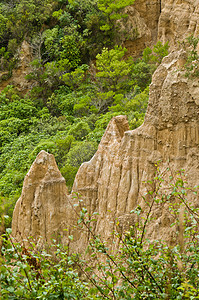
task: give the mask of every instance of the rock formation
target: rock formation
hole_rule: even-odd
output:
[[[21,196],[17,202],[14,210],[12,223],[13,233],[17,240],[26,239],[29,237],[37,237],[37,241],[41,237],[42,241],[51,242],[51,238],[56,238],[60,235],[63,235],[64,231],[63,230],[67,228],[67,195],[68,193],[65,181],[57,167],[54,156],[49,154],[42,150],[38,155],[31,168],[25,178]]]
[[[199,89],[199,79],[191,80],[186,78],[180,68],[184,58],[184,51],[172,52],[167,58],[165,58],[154,74],[150,90],[150,99],[144,123],[141,127],[131,131],[125,116],[114,117],[109,124],[96,153],[92,159],[81,166],[76,176],[72,192],[80,194],[89,213],[98,212],[99,214],[95,230],[108,240],[115,225],[118,221],[125,228],[135,221],[135,216],[129,213],[139,204],[145,209],[142,196],[145,192],[146,186],[143,181],[152,180],[155,174],[155,163],[160,159],[162,168],[168,164],[172,170],[184,169],[187,175],[188,185],[192,187],[199,184],[199,103],[198,99]],[[37,157],[25,179],[22,194],[16,205],[13,217],[13,235],[19,239],[31,236],[35,238],[42,236],[43,241],[49,242],[53,236],[59,234],[62,242],[67,242],[65,229],[74,235],[73,247],[81,249],[86,242],[86,236],[75,229],[77,217],[71,205],[72,197],[68,195],[64,180],[57,167],[53,156],[43,151]],[[168,212],[168,206],[157,207],[153,212],[157,217],[150,229],[148,235],[156,238],[164,236],[169,242],[173,241],[175,229],[168,231],[168,224],[172,219]],[[191,202],[197,206],[197,196]]]
[[[128,54],[136,57],[141,55],[143,51],[147,46],[151,47],[157,42],[158,26],[158,22],[160,15],[160,0],[138,0],[140,1],[135,1],[134,5],[130,6],[125,9],[125,13],[128,14],[128,18],[121,23],[120,25],[121,39],[123,40],[123,44],[128,50]]]
[[[173,50],[179,47],[179,42],[182,42],[187,37],[191,35],[195,36],[195,37],[199,35],[199,4],[197,0],[147,0],[135,1],[134,5],[126,8],[126,12],[129,16],[126,22],[121,27],[121,36],[123,31],[128,33],[123,39],[125,47],[129,50],[129,54],[138,57],[147,46],[151,47],[153,45],[159,40],[164,44],[165,42],[169,41],[170,50]]]
[[[25,76],[29,74],[31,70],[29,63],[31,62],[32,58],[30,46],[26,41],[23,41],[23,42],[20,49],[18,49],[18,61],[17,68],[13,69],[12,76],[12,77],[6,80],[1,80],[4,75],[8,74],[8,72],[1,72],[0,75],[0,92],[8,85],[13,85],[16,87],[23,93],[28,92],[26,91],[30,88],[30,84],[25,78]]]
[[[154,179],[155,173],[155,163],[160,160],[162,166],[167,166],[168,162],[171,169],[178,171],[183,168],[187,175],[188,181],[188,185],[192,187],[199,184],[199,106],[198,98],[199,90],[199,79],[193,81],[186,79],[179,67],[184,57],[184,51],[174,52],[164,59],[161,65],[156,71],[153,77],[153,81],[150,88],[150,99],[144,123],[142,126],[132,131],[127,130],[126,119],[123,115],[113,119],[109,125],[97,152],[91,161],[82,165],[77,174],[73,188],[75,192],[79,192],[85,200],[86,205],[90,208],[99,212],[99,217],[96,231],[104,235],[104,228],[105,226],[107,235],[114,229],[114,223],[119,218],[124,224],[126,217],[129,223],[129,212],[138,205],[144,205],[142,197],[145,193],[146,185],[142,182]],[[165,224],[165,214],[158,212],[160,216],[158,224]],[[117,131],[122,133],[119,137],[112,128],[116,122],[118,125]],[[161,225],[156,233],[156,237],[161,236]],[[167,235],[168,240],[172,239],[172,231],[169,232],[171,236]],[[150,231],[154,231],[152,227]]]
[[[176,49],[179,41],[183,41],[186,37],[192,34],[197,37],[199,33],[199,3],[197,0],[191,1],[193,0],[162,0],[161,7],[161,12],[159,20],[158,29],[158,39],[164,43],[169,40],[170,49]]]
[[[92,159],[81,166],[76,176],[73,188],[73,193],[79,193],[82,198],[87,209],[90,214],[95,211],[99,213],[96,225],[95,231],[108,239],[115,225],[119,221],[120,226],[126,228],[135,222],[135,216],[129,213],[139,204],[144,210],[146,205],[141,196],[145,194],[146,188],[144,181],[153,179],[156,170],[155,165],[157,161],[161,160],[161,167],[166,169],[169,165],[170,169],[176,171],[184,169],[187,176],[188,186],[193,187],[199,183],[199,79],[189,79],[185,77],[182,67],[185,61],[185,53],[181,50],[175,50],[165,57],[153,76],[152,83],[150,87],[150,97],[145,120],[142,126],[133,131],[129,130],[128,123],[125,116],[114,117],[109,124],[96,153]],[[81,248],[86,244],[86,236],[83,232],[79,233],[75,228],[77,217],[70,203],[74,200],[68,195],[64,180],[57,168],[53,156],[41,151],[25,179],[22,194],[16,205],[13,216],[13,235],[19,239],[29,236],[36,238],[42,237],[43,241],[49,242],[53,234],[60,234],[62,242],[67,243],[67,234],[64,229],[74,236],[73,244],[76,249]],[[158,34],[163,41],[169,40],[172,48],[177,47],[177,40],[183,38],[189,33],[197,34],[198,30],[197,23],[197,13],[199,6],[197,1],[170,0],[162,1],[159,21]],[[153,238],[165,238],[171,243],[174,238],[176,228],[168,230],[168,224],[172,221],[172,217],[169,213],[167,204],[155,207],[152,212],[156,217],[147,234]],[[146,35],[155,36],[155,23],[148,21],[147,26],[151,25],[151,30],[146,30]],[[147,8],[147,4],[153,1],[141,1],[139,15],[144,15],[143,7]],[[196,195],[191,199],[194,206],[198,207],[198,199]],[[155,1],[155,11],[160,3]]]

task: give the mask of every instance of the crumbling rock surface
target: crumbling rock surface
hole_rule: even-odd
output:
[[[169,40],[170,49],[176,49],[178,46],[178,42],[183,40],[187,37],[191,35],[198,36],[199,32],[199,4],[198,0],[161,0],[161,12],[158,25],[158,39],[164,43]]]
[[[39,240],[50,243],[52,238],[56,238],[65,232],[63,230],[67,228],[67,218],[68,214],[67,207],[67,197],[68,193],[64,178],[62,176],[57,166],[53,155],[49,154],[44,151],[41,151],[31,167],[24,180],[23,188],[21,196],[17,202],[13,214],[12,229],[13,229],[12,233],[16,238],[17,240],[26,239],[30,236]]]
[[[130,55],[137,56],[141,55],[143,51],[147,46],[152,47],[159,39],[164,45],[168,40],[169,44],[169,50],[172,51],[180,48],[180,43],[188,37],[192,35],[196,38],[199,34],[199,4],[198,0],[147,0],[135,1],[134,5],[126,8],[126,13],[128,14],[128,18],[121,28],[121,39],[122,37],[122,31],[126,31],[128,34],[124,38],[124,45],[128,50]]]
[[[8,85],[13,85],[18,88],[17,89],[23,93],[26,93],[27,91],[30,87],[30,83],[25,78],[25,76],[29,74],[31,70],[29,63],[31,62],[32,58],[31,49],[29,44],[25,41],[23,41],[20,49],[18,49],[18,63],[16,68],[14,70],[13,68],[12,77],[6,80],[2,80],[3,75],[8,75],[9,72],[0,72],[0,92]]]
[[[161,161],[161,168],[170,168],[174,172],[184,168],[187,178],[188,186],[193,187],[199,184],[199,106],[198,98],[199,92],[199,78],[192,80],[185,77],[181,67],[184,57],[184,51],[172,52],[165,58],[154,74],[150,90],[150,98],[145,120],[142,126],[134,130],[130,130],[125,116],[114,117],[110,122],[94,156],[90,161],[82,164],[76,176],[72,192],[80,195],[90,215],[94,212],[99,213],[94,231],[109,240],[115,225],[119,222],[118,231],[125,230],[136,222],[136,216],[130,213],[138,204],[147,212],[148,208],[142,197],[146,191],[146,186],[145,182],[154,178],[156,169],[155,165],[157,161]],[[37,157],[25,179],[22,194],[16,205],[13,216],[13,235],[20,239],[29,236],[36,238],[42,236],[43,240],[49,242],[53,234],[60,234],[62,242],[66,243],[67,239],[63,229],[66,228],[74,237],[73,245],[76,250],[85,248],[87,240],[86,234],[76,229],[77,216],[71,205],[73,195],[68,196],[65,182],[58,169],[52,155],[42,151]],[[175,240],[176,227],[168,229],[169,224],[173,221],[168,209],[168,204],[156,206],[152,212],[155,217],[146,235],[152,238],[164,238],[171,243]],[[195,195],[191,200],[193,205],[198,206],[198,199]]]
[[[154,178],[156,169],[155,165],[157,161],[161,161],[161,167],[166,169],[169,161],[169,167],[173,172],[184,169],[187,176],[188,186],[193,187],[199,184],[199,107],[198,99],[199,79],[192,80],[186,79],[180,68],[181,63],[184,57],[184,51],[174,52],[164,59],[161,65],[155,72],[150,90],[150,99],[144,123],[142,126],[132,131],[127,129],[125,116],[120,116],[115,118],[111,121],[95,155],[91,161],[82,165],[77,174],[74,185],[73,190],[81,194],[86,204],[89,208],[89,212],[98,211],[99,215],[96,228],[97,233],[108,238],[118,220],[120,224],[133,224],[133,217],[129,214],[138,204],[148,211],[142,197],[146,191],[146,186],[145,182]],[[169,215],[167,205],[158,207],[153,213],[159,216],[158,222],[153,225],[148,232],[149,237],[158,238],[164,237],[172,243],[174,234],[175,228],[168,230],[169,220],[172,221],[172,217]],[[117,120],[119,120],[118,125],[123,133],[115,139],[116,134],[113,128]],[[196,196],[192,199],[192,203],[198,205]],[[111,137],[107,141],[107,136]]]
[[[119,29],[120,34],[120,38],[123,42],[123,44],[128,50],[128,55],[133,55],[131,56],[137,57],[141,55],[143,51],[146,47],[151,47],[157,42],[158,28],[158,22],[160,15],[160,0],[140,0],[135,2],[133,5],[126,8],[125,12],[129,17],[118,24],[120,24]]]

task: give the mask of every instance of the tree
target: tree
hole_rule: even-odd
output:
[[[104,13],[106,17],[107,23],[101,26],[101,30],[106,31],[108,31],[112,29],[114,25],[114,21],[127,17],[127,15],[122,13],[122,11],[124,8],[133,4],[135,0],[98,0],[98,8]]]
[[[124,95],[130,87],[131,83],[128,76],[131,70],[128,61],[124,61],[124,57],[127,50],[118,45],[114,49],[108,50],[108,48],[104,48],[101,54],[96,55],[96,66],[95,83],[97,96],[97,100],[92,103],[97,107],[100,112],[106,112],[109,106],[113,104],[115,100],[117,100],[124,97]]]
[[[163,58],[164,57],[168,55],[168,51],[169,47],[168,42],[167,42],[163,45],[161,41],[158,41],[153,47],[152,49],[148,47],[144,49],[143,54],[143,61],[146,63],[156,63],[157,65],[160,64]]]

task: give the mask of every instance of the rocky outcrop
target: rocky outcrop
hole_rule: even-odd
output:
[[[90,162],[82,165],[77,174],[74,185],[74,191],[80,193],[85,200],[92,199],[93,206],[86,202],[89,208],[99,211],[99,217],[96,230],[104,236],[104,226],[108,235],[113,229],[114,225],[118,218],[125,224],[125,218],[129,223],[130,212],[139,204],[144,206],[141,196],[145,194],[146,185],[142,183],[153,179],[155,175],[155,163],[160,160],[162,168],[166,167],[169,160],[169,166],[173,171],[176,170],[184,169],[187,175],[188,185],[192,187],[199,184],[199,104],[198,100],[199,88],[199,80],[188,80],[179,68],[184,56],[184,52],[181,51],[172,53],[164,59],[161,65],[154,74],[152,84],[150,88],[150,99],[146,115],[144,124],[135,130],[123,132],[123,137],[118,139],[116,145],[111,142],[104,146],[103,139],[95,156]],[[159,223],[168,226],[168,222],[164,221],[166,213],[155,212],[160,216]],[[105,136],[111,135],[112,130],[109,130],[117,118],[112,120],[107,129]],[[125,116],[118,117],[123,129],[126,122]],[[162,236],[161,224],[156,233],[156,238]],[[172,238],[173,233],[171,229],[168,235],[164,237],[169,240],[173,239]],[[154,235],[154,228],[151,227],[150,233]],[[192,199],[192,203],[197,200]]]
[[[162,0],[161,7],[161,12],[158,25],[158,39],[164,43],[169,40],[170,49],[176,49],[179,41],[183,41],[186,37],[191,35],[198,36],[199,32],[199,3],[197,0],[191,1],[193,0]]]
[[[130,131],[126,116],[120,116],[113,118],[109,124],[96,153],[92,159],[81,166],[76,176],[72,193],[81,195],[82,200],[90,216],[94,211],[99,213],[94,232],[100,234],[108,240],[116,224],[119,223],[118,231],[126,228],[136,222],[136,215],[129,213],[139,204],[146,213],[148,208],[142,197],[146,191],[146,186],[145,182],[154,178],[156,169],[155,165],[157,161],[161,161],[161,168],[166,169],[169,161],[169,168],[174,171],[184,169],[187,177],[188,186],[192,187],[199,184],[199,103],[198,99],[199,89],[199,79],[191,80],[186,78],[181,68],[185,55],[183,51],[172,53],[165,58],[154,74],[150,90],[150,99],[144,123],[140,128]],[[73,245],[76,250],[84,247],[87,241],[86,235],[76,229],[77,217],[71,205],[72,195],[68,196],[64,180],[57,168],[54,157],[42,151],[38,156],[25,179],[21,198],[17,202],[13,217],[13,235],[21,238],[42,236],[45,241],[49,242],[53,234],[60,234],[63,242],[68,240],[63,232],[64,227],[74,235]],[[176,228],[168,229],[169,224],[173,221],[166,202],[164,205],[155,206],[152,213],[155,217],[147,233],[151,238],[166,238],[171,244],[175,238]],[[191,200],[193,205],[198,206],[198,199],[195,195]]]
[[[129,17],[120,23],[120,37],[123,42],[123,44],[128,50],[128,55],[133,55],[131,56],[137,57],[141,55],[143,51],[146,47],[151,47],[157,42],[158,26],[158,21],[161,13],[160,9],[161,1],[159,0],[138,0],[140,1],[135,1],[134,5],[130,6],[125,9],[125,12]]]
[[[154,178],[156,169],[155,165],[157,161],[161,161],[161,167],[165,171],[168,167],[174,172],[184,168],[186,176],[187,185],[193,187],[199,184],[199,78],[191,79],[186,78],[182,67],[185,62],[185,53],[181,50],[175,50],[165,57],[153,76],[152,83],[150,87],[150,97],[147,111],[143,125],[135,130],[129,130],[128,123],[125,116],[114,117],[109,124],[96,153],[90,161],[82,164],[75,178],[72,195],[68,196],[64,180],[57,167],[53,156],[41,151],[25,179],[22,194],[16,205],[13,216],[13,235],[20,240],[32,236],[37,239],[41,236],[42,242],[49,242],[53,236],[59,235],[62,242],[67,243],[67,235],[72,234],[74,238],[73,245],[75,249],[82,249],[87,242],[86,233],[76,230],[77,216],[71,204],[77,200],[72,196],[79,194],[90,215],[94,212],[99,213],[94,231],[109,239],[114,228],[119,222],[118,231],[125,230],[136,222],[136,216],[130,212],[139,204],[146,213],[148,208],[142,197],[146,191],[146,186],[145,182]],[[132,40],[132,53],[138,53],[148,39],[156,39],[156,34],[163,42],[170,41],[171,48],[177,48],[177,41],[192,33],[196,35],[198,31],[198,13],[199,5],[197,1],[180,1],[174,0],[162,1],[160,14],[160,2],[144,1],[137,3],[129,12],[133,16],[138,29],[137,47]],[[169,211],[167,203],[154,206],[152,213],[155,217],[147,233],[150,238],[166,238],[171,244],[175,239],[176,227],[168,228],[173,218]],[[191,204],[198,208],[198,195],[193,195]],[[159,25],[157,29],[156,25],[159,18]],[[152,16],[156,16],[153,20]]]
[[[68,205],[67,198],[68,193],[64,178],[62,176],[57,166],[53,155],[49,154],[44,151],[41,151],[34,162],[24,180],[23,188],[21,196],[17,202],[14,210],[12,223],[13,235],[18,240],[26,239],[29,237],[33,237],[40,244],[46,242],[50,243],[52,238],[57,239],[61,236],[64,243],[64,229],[68,228],[68,222],[67,218],[68,214],[67,205]]]
[[[17,67],[12,71],[12,75],[9,79],[5,80],[3,80],[4,77],[8,75],[9,72],[0,72],[0,92],[8,85],[14,85],[20,91],[25,94],[30,87],[30,83],[25,78],[25,76],[29,74],[31,70],[29,63],[30,63],[32,59],[32,55],[30,45],[25,41],[23,41],[23,42],[20,49],[18,49],[18,60]]]
[[[199,2],[190,0],[154,0],[142,0],[138,1],[135,1],[134,5],[126,8],[126,12],[129,16],[127,20],[121,27],[121,36],[124,31],[129,34],[123,36],[124,46],[129,50],[129,54],[138,57],[147,46],[152,47],[159,39],[164,44],[168,41],[169,43],[170,51],[181,48],[179,42],[181,42],[191,35],[195,37],[199,36]]]

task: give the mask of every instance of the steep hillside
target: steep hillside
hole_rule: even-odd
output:
[[[124,300],[197,299],[199,295],[199,89],[199,72],[198,1],[184,0],[143,0],[139,1],[129,0],[45,0],[42,5],[39,0],[9,0],[0,2],[2,28],[9,28],[8,35],[0,30],[5,47],[0,48],[2,66],[11,66],[10,73],[4,74],[8,81],[15,79],[11,75],[17,74],[15,84],[18,88],[8,85],[0,94],[0,231],[5,233],[0,238],[0,297],[7,299],[95,299]],[[20,53],[21,63],[12,69],[16,54],[10,51],[14,44],[24,50]],[[19,30],[21,35],[13,42],[13,34]],[[12,219],[12,231],[10,227],[12,211],[15,203]],[[24,23],[28,29],[28,36],[24,28]],[[24,81],[20,79],[28,72]]]
[[[146,186],[145,182],[153,180],[156,170],[156,163],[160,160],[160,168],[165,171],[168,167],[168,174],[164,175],[168,179],[171,174],[183,169],[187,177],[187,186],[193,187],[198,185],[199,171],[199,162],[198,143],[199,129],[198,125],[199,105],[198,100],[199,82],[198,78],[186,78],[183,66],[186,60],[186,53],[182,50],[176,50],[164,59],[154,74],[150,90],[150,97],[144,125],[130,132],[125,116],[119,116],[112,119],[99,145],[98,150],[91,160],[81,166],[76,176],[72,192],[80,194],[89,213],[98,212],[99,216],[95,231],[108,238],[118,220],[124,225],[135,222],[135,216],[129,213],[139,205],[144,213],[148,210],[142,197],[146,191]],[[28,220],[33,220],[32,215],[35,208],[35,201],[27,196],[28,188],[25,179],[22,196],[16,206],[13,218],[13,231],[15,236],[19,238],[30,235],[36,237],[42,235],[43,229],[51,221],[50,212],[46,218],[46,223],[43,222],[43,213],[37,216],[37,223],[43,224],[36,234],[32,225],[28,231],[29,221],[22,223],[26,214]],[[162,205],[154,208],[153,212],[155,217],[154,224],[148,232],[149,236],[158,237],[163,237],[172,243],[176,238],[177,227],[167,231],[168,224],[173,222],[173,217],[168,214],[168,206],[166,202]],[[68,213],[57,219],[57,229],[58,233],[63,220],[67,220],[67,227],[71,228],[75,237],[73,243],[79,248],[83,247],[85,236],[77,233],[74,229],[73,210],[70,206],[71,196],[66,196],[65,201]],[[165,17],[166,12],[170,9],[170,20],[174,19],[179,8],[179,4],[174,2],[171,11],[171,4],[166,2],[162,7],[158,30],[160,36],[162,29],[162,21]],[[45,201],[48,201],[48,191],[43,191],[36,201],[45,215]],[[172,20],[164,30],[165,36],[173,42],[172,46],[177,46],[173,37],[167,36],[167,32],[173,30]],[[197,197],[190,199],[193,205],[197,205]],[[54,193],[54,201],[58,201],[59,194]],[[28,199],[30,209],[27,211],[25,203]],[[176,27],[180,29],[186,37],[186,33],[180,25]],[[41,152],[38,157],[48,155]],[[193,29],[190,33],[195,34],[195,25]],[[49,184],[53,190],[53,180]],[[196,3],[193,11],[198,9]],[[177,28],[174,34],[179,35]],[[38,178],[37,186],[39,186],[40,179]],[[49,240],[48,235],[43,238]]]
[[[147,206],[142,197],[146,192],[146,182],[152,181],[155,176],[157,162],[160,161],[161,172],[165,174],[165,183],[172,174],[183,169],[186,175],[187,188],[199,185],[199,158],[198,147],[199,130],[198,123],[199,105],[197,95],[199,87],[199,80],[190,80],[185,78],[184,73],[179,68],[184,55],[183,51],[171,53],[162,63],[156,71],[150,89],[150,99],[144,125],[130,132],[126,116],[119,116],[112,119],[99,145],[98,150],[92,159],[81,166],[76,176],[72,192],[80,194],[89,213],[99,212],[99,215],[95,231],[108,239],[119,219],[121,224],[126,228],[136,220],[136,216],[130,212],[139,205],[146,214]],[[52,233],[58,232],[63,234],[63,241],[65,241],[64,227],[67,227],[74,236],[75,249],[85,247],[85,236],[75,231],[76,216],[71,205],[73,196],[65,195],[65,201],[58,191],[62,190],[63,181],[60,181],[58,189],[57,184],[48,172],[48,182],[46,186],[44,179],[37,176],[39,169],[47,164],[49,169],[52,169],[49,154],[41,152],[26,177],[21,198],[17,202],[13,217],[13,235],[19,239],[29,236],[36,238],[41,236],[45,241],[49,241]],[[151,238],[164,238],[172,244],[176,239],[177,228],[175,227],[168,231],[168,227],[173,221],[173,216],[168,213],[168,203],[166,202],[153,208],[154,223],[148,233]],[[66,213],[62,208],[62,217],[57,216],[51,204],[65,202]],[[189,201],[197,207],[198,196],[191,197]],[[165,195],[169,196],[172,191],[168,190]],[[50,231],[53,222],[55,230]],[[31,183],[33,177],[37,185]],[[44,190],[43,185],[47,187]]]

